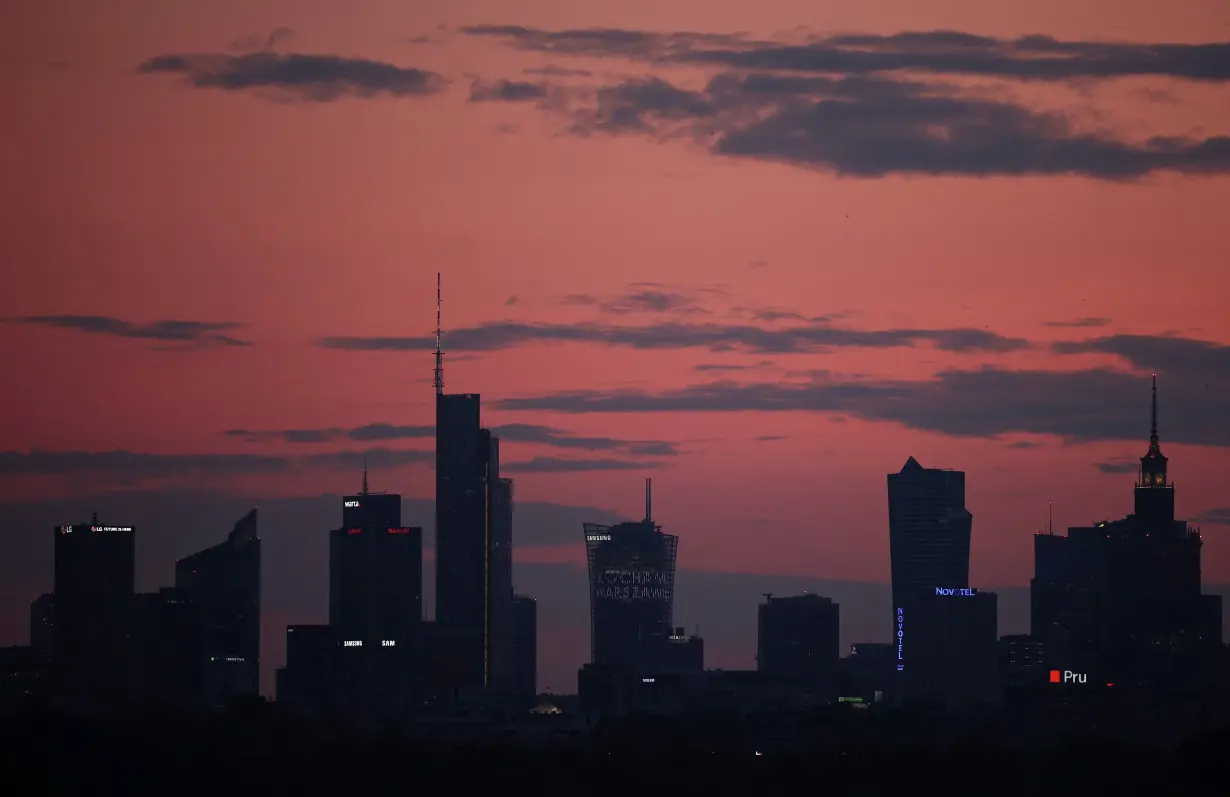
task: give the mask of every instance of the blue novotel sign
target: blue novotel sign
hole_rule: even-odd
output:
[[[977,588],[955,588],[935,587],[935,596],[974,596],[978,594]]]
[[[898,607],[896,611],[896,644],[897,662],[896,667],[897,671],[903,671],[904,667],[903,660],[903,626],[904,616],[903,607]]]

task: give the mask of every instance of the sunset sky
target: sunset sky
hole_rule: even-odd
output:
[[[680,566],[697,572],[888,582],[886,476],[913,455],[925,466],[965,469],[974,528],[971,578],[977,585],[1024,586],[1032,574],[1032,540],[1053,502],[1056,528],[1125,515],[1149,430],[1149,374],[1159,374],[1162,449],[1170,458],[1180,514],[1203,527],[1205,581],[1230,582],[1230,259],[1230,8],[1215,0],[1046,0],[1010,6],[969,0],[528,2],[327,0],[10,0],[0,39],[0,264],[0,359],[8,376],[0,452],[3,529],[50,555],[50,529],[13,528],[18,506],[117,491],[150,494],[185,488],[241,497],[250,504],[357,490],[365,451],[375,487],[431,499],[431,379],[436,272],[442,273],[446,390],[479,393],[519,501],[642,514],[642,477],[653,476],[655,518],[680,538]],[[521,565],[581,565],[583,543],[537,534],[524,517],[517,524]],[[17,573],[0,598],[26,602],[51,585]],[[3,628],[24,636],[24,605],[2,607]],[[318,547],[337,516],[296,531]],[[176,539],[170,518],[141,527],[144,534]],[[405,520],[431,528],[430,509]]]

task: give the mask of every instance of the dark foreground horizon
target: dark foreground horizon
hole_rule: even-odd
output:
[[[98,791],[129,795],[394,793],[441,786],[463,794],[494,789],[569,794],[682,793],[707,795],[817,791],[830,794],[891,795],[916,790],[1001,797],[1079,794],[1222,795],[1230,785],[1230,725],[1199,733],[1174,746],[1135,744],[1082,732],[1045,745],[1010,741],[995,720],[962,718],[913,710],[865,712],[833,708],[775,716],[776,725],[788,719],[791,749],[774,753],[756,749],[769,718],[710,711],[671,717],[641,715],[600,721],[583,741],[544,745],[553,717],[534,717],[534,742],[515,733],[478,742],[449,741],[435,732],[430,739],[390,730],[364,730],[337,717],[309,719],[259,698],[239,700],[223,712],[194,715],[149,705],[111,716],[77,717],[46,706],[29,706],[0,720],[0,794],[79,794]]]

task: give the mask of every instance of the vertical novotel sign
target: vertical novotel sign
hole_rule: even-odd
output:
[[[904,667],[903,660],[903,622],[904,614],[903,607],[896,608],[896,645],[897,663],[896,667],[897,671],[903,671]]]

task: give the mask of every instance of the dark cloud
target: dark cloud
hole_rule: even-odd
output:
[[[434,438],[436,431],[435,426],[421,425],[398,425],[383,423],[374,423],[348,429],[335,427],[319,429],[262,430],[231,429],[222,433],[226,436],[239,438],[252,443],[326,443],[346,440],[368,442],[413,439]],[[581,436],[550,427],[535,424],[513,423],[493,427],[492,431],[502,440],[508,442],[540,444],[549,447],[596,451],[621,451],[635,455],[658,456],[674,456],[680,453],[673,443],[662,441],[636,441],[597,436]]]
[[[1130,335],[1125,334],[1094,338],[1089,340],[1060,342],[1051,345],[1054,351],[1063,354],[1077,354],[1098,353],[1116,356],[1137,368],[1158,372],[1160,384],[1165,385],[1172,375],[1206,387],[1213,385],[1230,386],[1230,346],[1208,341],[1174,336]]]
[[[778,441],[787,439],[783,436],[775,435],[762,435],[754,438],[755,441],[765,442]]]
[[[1230,526],[1230,507],[1223,507],[1207,510],[1193,519],[1192,522],[1211,525]]]
[[[203,345],[248,346],[253,344],[222,333],[241,328],[242,324],[226,322],[208,322],[185,320],[161,320],[145,324],[135,323],[112,317],[92,315],[48,315],[23,317],[9,320],[14,322],[55,327],[89,333],[166,342]]]
[[[1108,460],[1094,463],[1094,467],[1102,473],[1116,475],[1134,473],[1138,472],[1141,466],[1139,460],[1125,457]]]
[[[419,450],[394,450],[377,448],[364,451],[342,451],[296,456],[283,456],[248,454],[163,454],[132,452],[119,450],[105,452],[61,451],[0,452],[0,476],[38,475],[65,476],[84,474],[103,474],[116,478],[169,478],[273,473],[324,468],[358,470],[366,464],[376,468],[390,468],[433,461],[435,452]]]
[[[553,31],[514,25],[478,25],[460,28],[460,32],[467,35],[500,38],[520,49],[564,55],[589,56],[615,56],[635,58],[655,58],[674,53],[683,53],[699,46],[721,46],[740,41],[738,36],[689,32],[664,33],[608,28],[573,29]]]
[[[537,75],[549,77],[588,77],[593,74],[588,70],[567,68],[556,65],[549,64],[540,67],[523,69],[523,74]]]
[[[704,300],[715,296],[726,297],[729,293],[721,286],[710,286],[694,289],[649,282],[630,283],[625,292],[612,296],[601,296],[586,294],[569,294],[556,299],[560,304],[598,307],[600,311],[614,314],[689,313],[708,313],[702,305]]]
[[[652,469],[662,466],[660,461],[634,461],[607,459],[568,459],[549,457],[536,457],[530,460],[519,462],[501,462],[501,470],[513,473],[553,473]]]
[[[547,96],[547,88],[544,84],[519,81],[499,80],[492,82],[476,81],[472,84],[469,97],[469,102],[486,102],[493,101],[520,102],[542,100]]]
[[[774,363],[771,361],[765,360],[754,364],[716,363],[703,363],[693,366],[693,370],[700,372],[733,372],[744,371],[761,368],[773,367]]]
[[[815,74],[728,71],[714,76],[703,90],[681,88],[653,75],[597,87],[587,99],[572,94],[548,105],[553,112],[563,112],[573,134],[643,135],[659,139],[687,138],[720,155],[780,162],[856,177],[878,177],[890,174],[965,175],[1080,175],[1099,179],[1130,180],[1163,170],[1194,174],[1218,174],[1230,171],[1230,135],[1204,138],[1154,137],[1140,142],[1119,138],[1109,131],[1084,131],[1065,115],[1034,110],[1005,99],[951,85],[888,76],[884,68],[844,70],[832,63]],[[734,59],[772,51],[720,51]],[[762,68],[791,69],[785,62],[775,67],[771,58]],[[721,63],[712,50],[704,56]]]
[[[579,29],[552,31],[528,27],[483,25],[461,29],[465,34],[501,38],[519,49],[594,57],[612,56],[718,65],[732,68],[837,74],[868,74],[901,72],[980,76],[1030,80],[1059,80],[1159,76],[1209,81],[1230,81],[1230,43],[1189,44],[1064,41],[1040,34],[1004,39],[953,31],[909,31],[891,35],[851,34],[822,37],[803,44],[751,40],[739,35],[641,31],[622,29]]]
[[[843,347],[874,348],[910,347],[927,342],[938,349],[953,352],[1008,352],[1029,348],[1029,342],[974,328],[860,330],[841,327],[825,322],[774,329],[748,325],[664,323],[635,327],[587,323],[571,324],[536,324],[505,321],[451,331],[447,334],[447,345],[451,351],[496,351],[535,342],[596,343],[640,349],[667,349],[698,347],[720,352],[738,349],[758,353],[785,353],[814,352]],[[322,347],[346,350],[421,351],[434,349],[434,337],[327,337],[319,342]],[[569,297],[590,302],[593,297]]]
[[[364,59],[326,55],[260,52],[234,56],[217,54],[191,55],[161,55],[149,59],[138,66],[139,73],[173,72],[185,74],[192,85],[199,88],[218,88],[231,91],[275,88],[307,101],[331,101],[346,97],[371,97],[383,94],[404,97],[427,95],[441,90],[447,84],[442,76],[426,70],[399,67],[392,64]]]
[[[1110,323],[1110,319],[1101,317],[1086,317],[1063,321],[1049,321],[1043,322],[1044,326],[1056,328],[1083,328],[1104,327]]]
[[[947,370],[928,380],[849,380],[818,376],[809,381],[749,383],[717,382],[657,393],[632,390],[575,392],[501,400],[496,405],[504,410],[542,410],[569,413],[787,411],[839,413],[862,420],[895,422],[910,428],[958,436],[987,437],[1016,433],[1056,436],[1073,441],[1147,439],[1149,415],[1149,378],[1107,369],[1075,371],[1011,371],[986,367],[976,370]],[[1176,380],[1167,384],[1162,423],[1163,441],[1230,447],[1230,394],[1223,390],[1207,390]]]
[[[1036,441],[1020,440],[1009,443],[1004,447],[1015,450],[1025,450],[1043,447],[1042,443]]]
[[[347,440],[368,442],[404,439],[414,439],[434,437],[436,427],[424,425],[396,425],[384,423],[374,423],[348,429],[338,428],[269,430],[256,431],[243,429],[230,429],[222,433],[226,436],[241,438],[248,442],[257,443],[277,442],[292,443],[321,443]]]
[[[515,294],[509,296],[504,303],[504,306],[508,307],[515,306],[519,301],[519,297]]]

